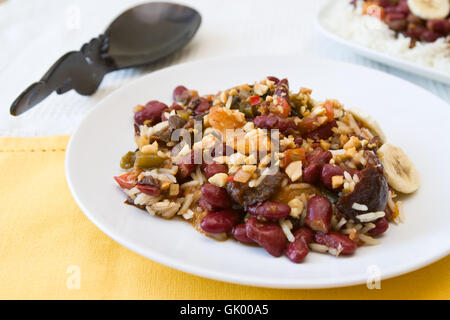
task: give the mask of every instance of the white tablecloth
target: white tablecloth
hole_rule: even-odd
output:
[[[9,106],[19,93],[33,82],[37,81],[58,58],[67,51],[79,49],[81,45],[102,32],[113,18],[129,7],[143,1],[80,0],[76,1],[50,0],[31,1],[27,0],[7,0],[0,3],[0,99],[1,103],[0,126],[0,136],[34,136],[72,133],[88,111],[92,109],[98,101],[121,86],[142,75],[170,65],[207,58],[230,55],[302,53],[364,65],[388,72],[424,87],[445,100],[450,102],[450,86],[409,74],[364,58],[341,46],[330,42],[319,34],[314,26],[314,20],[317,12],[326,0],[203,0],[179,1],[197,9],[202,15],[202,25],[192,42],[183,50],[171,58],[155,65],[144,68],[118,71],[107,75],[98,91],[92,97],[81,96],[72,91],[62,95],[53,94],[33,109],[19,117],[9,116]]]

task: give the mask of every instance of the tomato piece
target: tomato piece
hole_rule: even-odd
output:
[[[323,106],[325,110],[325,115],[327,116],[328,122],[333,121],[334,119],[334,113],[333,102],[329,100],[326,100]]]
[[[281,112],[279,112],[279,115],[283,118],[287,118],[289,115],[291,111],[290,105],[289,104],[285,98],[281,97],[282,98],[278,98],[279,106],[281,106]]]
[[[383,20],[384,16],[384,8],[380,6],[378,2],[372,1],[366,1],[368,2],[364,2],[362,11],[364,15],[367,15]]]
[[[316,116],[308,116],[304,118],[303,118],[299,126],[301,133],[304,134],[308,133],[318,128],[319,126],[318,120]]]
[[[160,195],[160,190],[159,188],[155,186],[145,185],[137,185],[137,187],[141,192],[151,196],[156,196]]]
[[[136,175],[132,174],[134,173],[130,171],[131,172],[127,172],[119,176],[114,176],[115,181],[118,183],[121,188],[127,189],[131,189],[135,186],[136,186],[137,181],[136,180]]]
[[[257,96],[253,96],[249,98],[250,102],[251,105],[253,106],[259,104],[261,101],[261,97],[256,95]]]
[[[285,155],[283,159],[282,160],[284,167],[285,168],[292,162],[301,160],[304,164],[306,159],[306,158],[304,149],[300,148],[295,148],[297,149],[290,149],[285,151],[284,153]]]

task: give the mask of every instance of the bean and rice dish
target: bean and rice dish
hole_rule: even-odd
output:
[[[390,222],[397,223],[403,221],[402,204],[397,195],[415,192],[419,186],[419,175],[413,164],[401,149],[386,142],[386,138],[376,121],[359,109],[346,109],[336,100],[315,101],[311,96],[312,90],[303,87],[296,93],[290,91],[287,79],[268,77],[261,81],[237,86],[211,95],[200,96],[197,91],[178,86],[173,93],[174,102],[170,106],[160,101],[152,101],[134,108],[134,129],[137,149],[124,154],[120,163],[123,172],[114,178],[126,195],[126,202],[149,213],[167,219],[178,218],[189,222],[201,233],[218,240],[230,238],[247,245],[263,247],[269,254],[278,257],[284,254],[293,262],[302,262],[310,251],[328,253],[336,256],[353,254],[358,246],[378,244],[380,236],[388,229]]]
[[[326,29],[340,37],[358,44],[423,66],[432,68],[443,73],[450,73],[450,0],[332,0],[329,5],[329,9],[323,17],[323,24]]]

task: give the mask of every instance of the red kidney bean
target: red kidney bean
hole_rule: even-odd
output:
[[[287,79],[285,78],[276,83],[275,94],[276,95],[282,97],[284,97],[289,103],[289,84]]]
[[[307,164],[303,170],[303,181],[309,183],[313,183],[317,182],[320,178],[322,167],[324,164],[329,162],[332,157],[331,151],[324,151],[318,148],[312,151],[306,155],[306,160]]]
[[[384,8],[385,8],[393,6],[393,2],[392,4],[391,0],[378,0],[380,6]]]
[[[277,77],[271,76],[267,76],[267,79],[274,82],[276,84],[280,81]]]
[[[184,179],[190,175],[196,168],[195,159],[195,153],[193,149],[189,154],[187,154],[180,159],[177,164],[178,168],[178,172],[177,175],[180,179]]]
[[[195,108],[194,113],[196,115],[202,114],[209,110],[211,106],[208,101],[204,98],[199,98],[199,100],[200,100],[198,104]]]
[[[141,192],[151,196],[156,196],[160,195],[160,190],[158,187],[147,185],[139,185],[138,183],[137,187],[140,192],[141,190]]]
[[[271,222],[259,222],[256,218],[252,217],[247,220],[246,225],[246,232],[247,236],[258,244],[266,250],[270,254],[276,257],[278,257],[282,255],[287,244],[287,240],[285,235],[281,228],[277,223]]]
[[[161,121],[161,117],[163,113],[168,107],[167,105],[161,102],[157,101],[151,101],[146,104],[146,105],[144,109],[135,113],[134,118],[136,123],[140,125],[142,125],[146,120],[150,120],[153,125],[160,122]]]
[[[357,170],[345,169],[337,165],[327,163],[323,165],[321,172],[321,180],[324,185],[330,190],[334,190],[332,186],[332,177],[335,176],[343,176],[345,171],[349,173],[352,177],[356,174],[359,178],[360,172]],[[338,190],[342,188],[342,185],[335,189]]]
[[[246,233],[246,224],[242,223],[235,226],[234,227],[232,230],[232,234],[235,239],[242,243],[249,244],[256,244],[253,240],[248,237]]]
[[[403,13],[405,15],[409,14],[410,12],[408,5],[406,2],[400,2],[395,8],[396,12],[401,13]]]
[[[332,177],[335,176],[343,176],[345,171],[344,168],[341,167],[337,165],[327,163],[327,164],[323,165],[321,173],[321,178],[322,182],[328,189],[333,190],[332,183]],[[336,189],[339,189],[343,186],[340,186]]]
[[[205,175],[208,179],[218,173],[228,173],[228,170],[226,166],[222,164],[216,163],[210,163],[212,164],[207,164],[203,167],[203,171]]]
[[[189,92],[187,88],[183,86],[180,85],[175,88],[173,92],[173,100],[177,102],[185,103],[189,95]]]
[[[333,120],[329,122],[310,132],[305,135],[305,138],[309,138],[314,140],[327,139],[333,135],[333,133],[332,129],[337,126],[336,122],[337,121]]]
[[[450,20],[446,19],[435,19],[433,20],[428,20],[426,24],[428,29],[434,32],[440,33],[444,35],[447,35],[450,31]]]
[[[290,214],[291,210],[290,206],[284,203],[271,201],[267,201],[265,202],[252,205],[247,208],[247,212],[253,215],[258,217],[262,217],[275,220],[286,218]]]
[[[302,137],[296,137],[294,138],[294,142],[296,146],[297,148],[298,146],[298,148],[302,146],[303,142],[303,141]]]
[[[204,199],[212,205],[221,208],[229,208],[230,206],[230,200],[227,192],[226,189],[207,183],[202,186],[201,191],[204,198]]]
[[[323,151],[322,149],[318,148],[317,148],[307,154],[306,157],[307,162],[310,163],[316,162],[321,164],[322,165],[329,162],[332,157],[332,155],[330,151]]]
[[[294,120],[291,118],[283,118],[273,114],[266,114],[268,115],[263,115],[255,117],[253,120],[255,126],[259,128],[270,129],[277,129],[282,133],[284,133],[290,130],[295,130],[297,127]]]
[[[330,202],[325,196],[316,195],[309,200],[307,206],[307,215],[305,220],[305,224],[309,226],[312,230],[327,233],[329,230],[331,221],[332,211],[332,207]]]
[[[292,262],[298,263],[302,261],[306,256],[309,252],[308,244],[312,241],[313,237],[313,233],[309,228],[304,227],[297,230],[294,234],[295,239],[294,242],[288,244],[286,251],[286,255]]]
[[[312,242],[314,237],[314,234],[312,230],[306,227],[302,227],[295,231],[293,235],[294,235],[295,239],[302,239],[308,244]]]
[[[429,30],[425,30],[421,35],[421,40],[429,42],[433,42],[437,40],[441,35],[435,32]]]
[[[319,244],[325,245],[340,251],[340,254],[349,255],[354,253],[357,248],[357,244],[347,236],[336,232],[323,233],[319,232],[314,235],[314,241]]]
[[[204,210],[208,211],[209,212],[213,212],[217,210],[217,208],[215,207],[207,201],[206,201],[204,197],[202,195],[198,201],[198,205]]]
[[[388,228],[389,227],[389,223],[387,219],[384,217],[378,219],[374,222],[375,226],[376,227],[368,231],[368,234],[371,236],[376,236],[380,235],[385,232]]]
[[[303,171],[302,178],[304,182],[309,183],[315,183],[319,179],[321,171],[321,165],[317,163],[312,163],[308,165],[303,169]]]
[[[425,27],[415,25],[411,26],[413,25],[409,26],[407,32],[406,31],[407,36],[412,38],[415,39],[419,39],[421,38],[423,33],[427,30]]]
[[[231,210],[221,210],[223,211],[218,211],[207,215],[203,218],[200,225],[202,229],[206,232],[211,233],[220,233],[229,231],[240,221],[241,217],[237,211]]]

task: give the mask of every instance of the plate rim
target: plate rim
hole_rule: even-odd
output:
[[[405,72],[447,85],[450,85],[450,75],[435,69],[407,60],[402,60],[401,58],[364,46],[360,44],[344,38],[328,30],[321,22],[321,17],[328,8],[332,4],[334,0],[329,0],[323,4],[318,11],[315,17],[314,22],[315,27],[321,34],[335,42],[369,59]]]
[[[247,285],[257,287],[285,289],[317,289],[341,287],[364,284],[368,280],[359,276],[337,278],[331,283],[323,283],[323,278],[317,278],[312,281],[303,281],[302,284],[296,283],[294,278],[273,281],[269,280],[264,280],[260,277],[245,277],[211,270],[165,256],[156,252],[145,250],[140,246],[129,241],[124,237],[110,230],[106,226],[101,224],[79,198],[71,177],[71,168],[74,141],[76,141],[86,120],[96,113],[102,104],[134,86],[139,82],[144,81],[148,78],[157,77],[161,74],[170,70],[198,64],[226,61],[234,59],[267,58],[298,58],[300,54],[290,53],[292,54],[248,55],[224,56],[192,61],[174,65],[140,76],[102,98],[84,117],[71,136],[66,150],[65,161],[65,173],[68,186],[75,201],[85,216],[98,228],[110,238],[132,251],[146,258],[174,269],[201,277],[219,281],[242,285]],[[425,258],[406,268],[401,265],[394,266],[387,272],[382,272],[381,281],[417,270],[437,261],[450,254],[450,247],[445,251]],[[446,104],[445,100],[423,88],[406,80],[385,72],[360,65],[346,62],[303,55],[306,59],[350,66],[372,72],[378,73],[405,83],[429,94]]]

